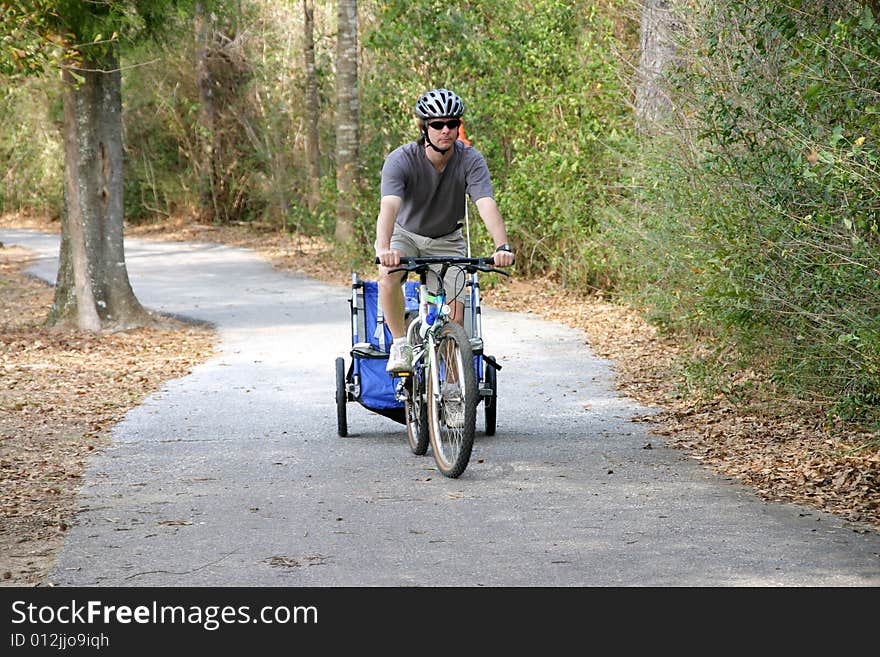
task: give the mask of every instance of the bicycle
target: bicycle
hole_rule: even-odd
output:
[[[493,257],[432,256],[428,257],[401,257],[401,266],[390,270],[418,274],[418,310],[407,315],[407,336],[413,351],[412,373],[398,375],[397,396],[403,401],[408,440],[412,453],[424,456],[430,443],[435,461],[442,474],[451,478],[458,478],[467,467],[473,448],[477,405],[485,392],[487,433],[491,435],[495,429],[497,389],[478,387],[480,360],[488,362],[486,381],[495,381],[495,370],[501,369],[495,360],[482,354],[482,337],[478,329],[472,341],[463,327],[452,320],[443,279],[451,266],[472,275],[474,286],[476,272],[508,273],[493,266]],[[428,290],[427,277],[431,266],[439,266],[437,290],[433,293]],[[474,354],[474,345],[480,353]],[[479,294],[477,285],[473,293]],[[474,323],[479,326],[479,316]]]

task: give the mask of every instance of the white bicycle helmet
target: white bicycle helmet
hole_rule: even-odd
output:
[[[416,115],[422,119],[443,118],[456,118],[461,117],[464,113],[464,106],[459,96],[450,90],[441,88],[433,90],[427,92],[418,99],[415,109]]]

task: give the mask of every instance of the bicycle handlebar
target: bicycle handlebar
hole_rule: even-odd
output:
[[[407,266],[392,268],[389,272],[405,271],[416,272],[430,265],[442,265],[461,266],[469,272],[477,271],[498,273],[509,277],[509,273],[493,266],[494,262],[494,256],[485,257],[437,256],[412,257],[401,256],[400,263]],[[376,256],[374,264],[380,264],[380,260]]]

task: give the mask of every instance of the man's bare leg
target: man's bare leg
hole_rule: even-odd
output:
[[[401,338],[405,336],[404,314],[405,304],[399,271],[389,275],[385,273],[384,268],[380,267],[379,290],[379,301],[384,315],[384,319],[393,338]]]

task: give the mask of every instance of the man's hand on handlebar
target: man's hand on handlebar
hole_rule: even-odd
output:
[[[495,266],[504,267],[508,267],[514,264],[515,258],[513,251],[506,251],[498,250],[493,255],[493,262]]]
[[[378,263],[388,268],[398,267],[400,264],[401,253],[393,249],[389,249],[379,253],[377,253],[377,257]]]

